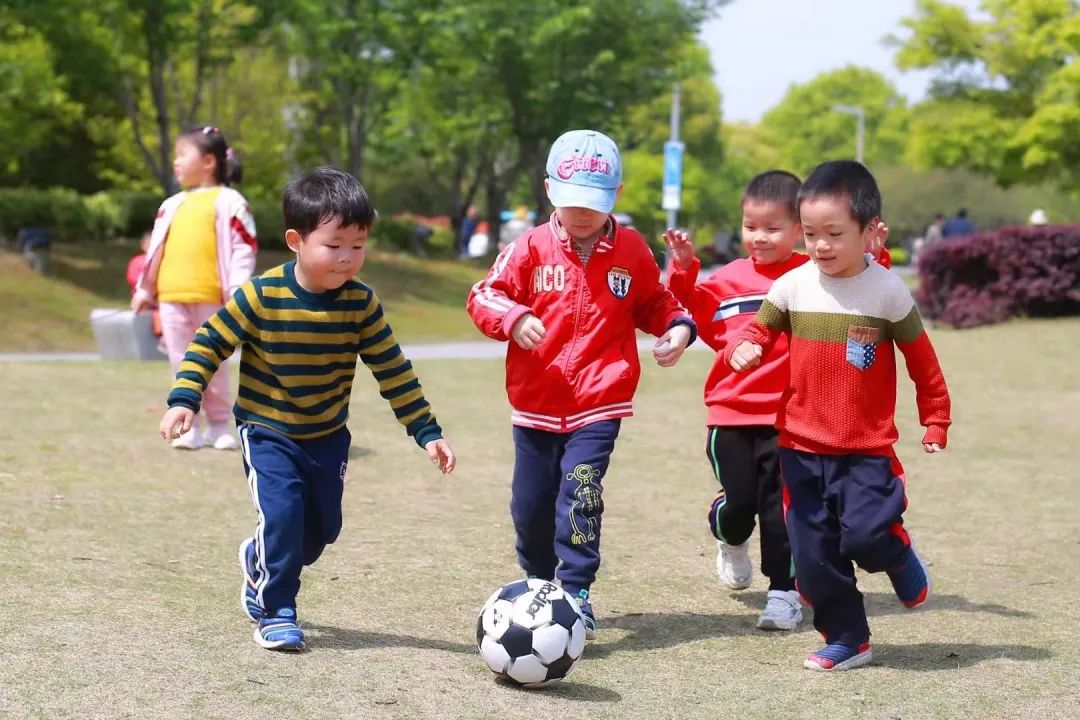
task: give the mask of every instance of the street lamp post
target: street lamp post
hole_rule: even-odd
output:
[[[855,116],[857,120],[856,141],[856,160],[863,164],[864,154],[865,113],[863,108],[859,106],[840,104],[836,104],[831,108],[836,112]]]

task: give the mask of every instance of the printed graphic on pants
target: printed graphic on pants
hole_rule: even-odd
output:
[[[587,464],[580,464],[566,477],[568,481],[578,481],[578,486],[574,491],[574,500],[570,508],[569,517],[572,529],[571,543],[577,545],[596,540],[594,514],[598,513],[601,503],[601,488],[593,482],[599,477],[600,471]],[[586,523],[584,528],[578,519],[583,519]]]
[[[847,336],[846,361],[860,370],[864,371],[871,367],[876,358],[876,345],[880,339],[881,332],[879,328],[860,326],[849,326]]]

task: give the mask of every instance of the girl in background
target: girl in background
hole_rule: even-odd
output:
[[[174,376],[186,349],[203,323],[222,307],[235,290],[249,280],[254,269],[257,246],[254,220],[246,199],[229,185],[240,180],[240,168],[218,127],[197,127],[181,135],[176,141],[173,169],[182,191],[166,199],[158,210],[143,270],[132,298],[132,308],[136,313],[159,305],[163,340]],[[239,447],[231,429],[231,402],[228,373],[217,373],[207,388],[201,415],[205,415],[207,427],[204,431],[198,417],[189,431],[172,442],[173,448],[196,449],[206,445],[225,451]]]

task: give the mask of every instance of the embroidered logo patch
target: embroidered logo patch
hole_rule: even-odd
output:
[[[880,339],[881,333],[879,328],[860,326],[849,326],[847,336],[846,361],[861,371],[867,370],[876,361],[876,345]]]
[[[619,299],[625,298],[628,294],[632,279],[629,271],[623,268],[613,267],[607,274],[607,279],[609,288],[614,295]]]

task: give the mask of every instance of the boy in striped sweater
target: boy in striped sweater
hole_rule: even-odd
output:
[[[780,277],[772,286],[754,322],[725,351],[725,359],[737,373],[754,368],[782,335],[789,338],[790,377],[777,418],[787,526],[799,590],[814,610],[814,623],[827,645],[809,656],[803,665],[812,670],[847,670],[871,661],[870,635],[862,596],[856,586],[853,562],[868,572],[887,572],[900,601],[910,609],[924,603],[930,591],[930,577],[903,525],[902,514],[906,506],[903,471],[892,447],[899,437],[895,424],[896,367],[894,345],[904,354],[908,372],[914,383],[925,452],[936,453],[945,447],[950,418],[950,400],[939,363],[910,294],[900,278],[864,254],[878,228],[882,201],[874,177],[861,163],[838,160],[817,167],[800,189],[798,200],[806,247],[813,261]]]
[[[399,422],[444,474],[451,472],[456,462],[408,361],[399,348],[373,290],[353,277],[364,262],[367,236],[376,214],[362,185],[349,174],[330,168],[319,168],[290,184],[284,193],[285,240],[297,258],[245,283],[198,331],[180,365],[159,430],[163,439],[172,439],[189,430],[211,377],[238,346],[242,346],[239,394],[233,410],[240,432],[245,472],[258,516],[255,535],[240,544],[239,559],[244,577],[241,598],[243,611],[256,624],[253,640],[263,648],[278,650],[302,650],[305,640],[295,612],[302,566],[313,564],[342,528],[341,502],[351,436],[346,425],[356,363],[359,357],[373,374]]]

